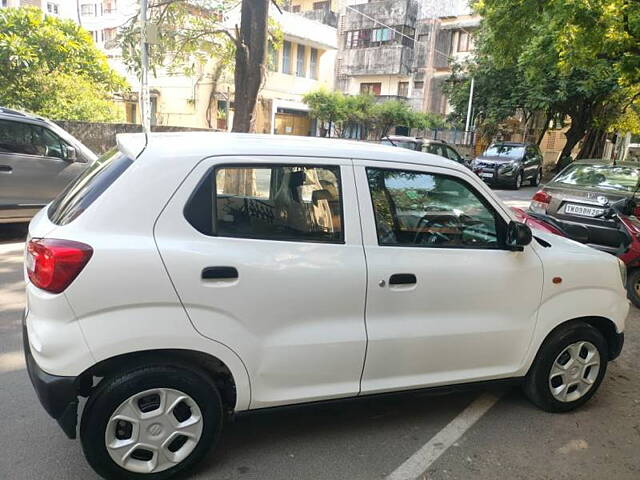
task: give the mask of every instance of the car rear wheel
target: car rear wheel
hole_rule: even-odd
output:
[[[542,170],[540,169],[538,169],[535,175],[530,181],[530,185],[533,186],[538,186],[540,183],[542,175]]]
[[[608,353],[607,344],[602,334],[595,328],[583,322],[575,322],[554,331],[541,347],[531,368],[524,381],[523,389],[528,398],[541,409],[551,412],[564,412],[573,410],[587,401],[595,394],[606,372]]]
[[[83,450],[89,463],[103,478],[150,479],[156,480],[169,478],[187,469],[199,461],[216,442],[219,436],[223,421],[223,411],[220,396],[215,386],[206,374],[195,369],[180,366],[167,365],[144,367],[104,379],[90,397],[83,412],[80,431]]]
[[[629,272],[627,283],[627,287],[628,297],[631,301],[636,307],[640,308],[640,268],[638,268]]]

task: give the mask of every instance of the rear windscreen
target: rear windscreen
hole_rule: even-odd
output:
[[[73,182],[53,201],[48,210],[48,215],[51,221],[59,226],[67,224],[79,216],[132,164],[132,160],[121,152],[114,148],[105,153],[98,159],[80,176]]]
[[[617,165],[579,164],[574,164],[564,170],[557,176],[553,180],[553,182],[565,185],[592,188],[600,190],[617,190],[627,192],[633,192],[636,188],[640,179],[640,172],[639,168]]]

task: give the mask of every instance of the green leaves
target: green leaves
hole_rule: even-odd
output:
[[[33,8],[0,8],[0,83],[3,87],[0,91],[0,105],[22,109],[57,119],[84,120],[98,121],[115,119],[119,115],[109,95],[127,90],[126,81],[109,67],[105,55],[95,47],[88,32],[71,21],[61,20],[52,16],[44,16],[41,10]]]
[[[332,123],[340,136],[349,127],[362,126],[378,138],[386,136],[392,127],[401,126],[423,130],[437,128],[443,128],[447,125],[443,117],[435,114],[416,112],[411,109],[406,102],[398,100],[389,100],[379,103],[375,103],[375,97],[368,95],[346,95],[342,93],[322,89],[306,94],[302,99],[310,108],[310,115],[323,122]]]

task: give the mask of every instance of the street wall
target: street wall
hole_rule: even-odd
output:
[[[101,154],[116,145],[116,135],[122,133],[138,133],[142,131],[142,127],[138,124],[116,123],[100,123],[69,121],[56,121],[57,124],[79,140],[90,149],[97,154]],[[160,132],[197,131],[216,131],[207,129],[173,126],[157,125],[151,127],[151,131]]]

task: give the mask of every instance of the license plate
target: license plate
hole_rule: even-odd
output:
[[[481,172],[480,175],[480,177],[485,178],[493,178],[493,173],[485,172]]]
[[[570,204],[565,205],[565,213],[570,214],[589,217],[595,217],[600,214],[605,210],[601,208]]]

